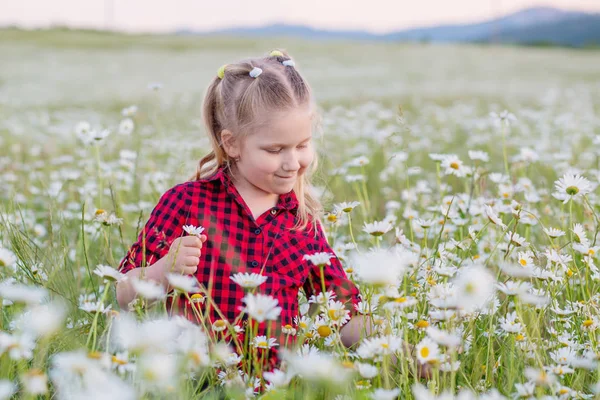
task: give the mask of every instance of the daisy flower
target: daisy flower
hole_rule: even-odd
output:
[[[496,213],[491,206],[487,205],[484,206],[485,213],[489,220],[491,222],[496,225],[500,226],[503,230],[507,227]]]
[[[282,309],[278,305],[278,300],[269,295],[248,293],[242,300],[246,305],[242,310],[248,313],[249,316],[258,322],[262,322],[266,320],[276,320],[279,316]]]
[[[170,285],[181,292],[186,293],[195,293],[199,291],[199,287],[197,279],[193,277],[179,274],[175,273],[167,273],[167,279]]]
[[[371,394],[371,398],[374,400],[393,400],[397,398],[400,393],[400,389],[398,388],[392,389],[388,389],[378,388]]]
[[[441,163],[441,167],[445,169],[444,172],[447,175],[454,175],[458,177],[463,177],[471,173],[471,169],[467,166],[454,154],[449,155],[445,156]]]
[[[204,227],[200,226],[197,227],[193,225],[185,225],[184,224],[183,229],[189,235],[195,236],[194,235],[199,237],[204,231],[205,230]]]
[[[418,361],[422,364],[439,362],[440,353],[438,344],[428,337],[425,337],[416,347],[416,352]]]
[[[378,249],[365,253],[355,253],[353,260],[353,265],[355,265],[355,276],[361,281],[368,284],[385,286],[394,285],[399,285],[400,280],[406,269],[406,264],[409,259],[402,256],[403,252],[384,249]],[[408,257],[411,253],[405,252]]]
[[[269,349],[279,345],[276,343],[276,339],[272,338],[267,339],[267,337],[262,335],[260,335],[253,338],[253,345],[257,348]]]
[[[330,259],[335,257],[336,256],[332,254],[327,252],[318,252],[310,255],[306,253],[303,257],[304,260],[308,260],[309,261],[313,264],[321,267],[327,265],[331,265]]]
[[[589,244],[586,233],[583,227],[580,223],[576,223],[573,228],[572,231],[575,235],[574,240],[575,242],[583,244],[584,246],[588,246]]]
[[[544,228],[544,232],[550,237],[553,238],[557,238],[565,235],[565,232],[559,229],[553,228]]]
[[[593,190],[593,186],[590,181],[578,174],[573,174],[567,173],[560,179],[555,182],[555,187],[557,191],[557,197],[564,200],[563,203],[566,204],[569,200],[581,197],[589,193]]]
[[[386,233],[390,231],[393,227],[390,222],[383,220],[385,221],[377,221],[370,223],[364,223],[363,231],[376,237],[381,236]]]
[[[431,326],[426,329],[427,335],[438,344],[451,348],[457,348],[462,343],[461,337],[455,334],[441,330],[435,327]]]
[[[475,266],[461,269],[459,275],[453,280],[456,290],[458,307],[468,312],[483,308],[488,304],[495,292],[495,278],[485,267]]]
[[[359,373],[362,377],[367,379],[371,379],[378,375],[378,368],[370,364],[362,363],[358,362],[354,364],[358,368]]]
[[[508,231],[505,235],[506,239],[515,246],[518,247],[524,247],[529,246],[529,244],[525,239],[515,232]]]
[[[212,327],[213,331],[217,332],[221,332],[225,330],[227,328],[228,324],[228,322],[222,319],[217,319],[212,325]]]
[[[48,389],[48,379],[45,373],[39,369],[33,368],[23,374],[21,378],[25,392],[32,395],[42,395],[47,393]]]
[[[98,265],[96,269],[92,272],[107,281],[115,282],[119,282],[127,279],[126,275],[121,273],[115,269],[109,266],[103,265]]]
[[[159,284],[152,281],[139,279],[140,278],[132,278],[131,282],[136,292],[142,297],[149,300],[158,299],[163,299],[166,295],[164,288]]]
[[[267,281],[268,277],[255,273],[236,273],[229,278],[241,287],[247,289],[252,289],[257,287],[261,285]]]
[[[506,109],[499,114],[495,112],[490,112],[490,116],[495,124],[503,124],[509,127],[511,123],[517,121],[517,119],[514,114],[510,113]]]
[[[468,153],[470,159],[475,161],[476,160],[487,162],[489,161],[489,156],[487,152],[481,151],[475,151],[469,150]]]

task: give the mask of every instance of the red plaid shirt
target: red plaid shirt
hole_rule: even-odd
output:
[[[293,318],[298,315],[298,291],[302,287],[308,298],[321,292],[320,268],[303,259],[304,255],[319,252],[333,252],[319,223],[316,235],[310,225],[303,231],[289,230],[295,225],[298,201],[293,191],[279,196],[277,205],[254,220],[251,211],[233,184],[228,173],[222,166],[213,176],[199,180],[178,184],[162,195],[144,228],[121,262],[119,268],[122,273],[143,265],[151,265],[168,253],[170,244],[175,238],[185,235],[183,225],[204,226],[207,239],[202,248],[199,266],[195,275],[199,282],[208,288],[212,279],[211,296],[217,306],[228,321],[233,322],[243,306],[244,290],[229,278],[237,272],[259,273],[269,278],[259,287],[259,291],[274,297],[282,309],[280,317],[272,326],[270,336],[277,338],[280,346],[284,346],[285,336],[281,334],[281,328],[287,324],[294,326]],[[346,303],[349,310],[353,311],[353,305],[359,303],[359,290],[348,278],[338,258],[330,259],[331,265],[323,268],[326,288],[335,292],[338,300]],[[178,312],[197,323],[188,300],[182,294],[178,301]],[[210,313],[211,323],[221,318],[212,308]],[[266,334],[265,323],[259,325],[259,333]],[[167,306],[170,311],[173,302],[169,300]],[[201,308],[208,306],[206,301]],[[145,235],[145,253],[143,240]]]

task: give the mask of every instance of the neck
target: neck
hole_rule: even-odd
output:
[[[276,206],[279,198],[279,195],[275,193],[268,193],[257,187],[245,179],[238,170],[233,167],[232,166],[231,181],[240,195],[251,208],[258,206],[264,206],[270,208]]]

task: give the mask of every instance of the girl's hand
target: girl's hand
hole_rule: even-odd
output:
[[[194,236],[185,236],[175,239],[170,246],[169,252],[165,257],[166,259],[165,272],[178,272],[185,275],[191,275],[196,272],[200,259],[201,251],[203,244],[207,239],[206,235]]]

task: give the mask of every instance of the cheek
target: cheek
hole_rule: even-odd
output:
[[[305,168],[309,166],[312,162],[314,158],[314,153],[311,149],[311,151],[307,151],[302,153],[298,160],[300,165],[301,165],[301,168]]]

